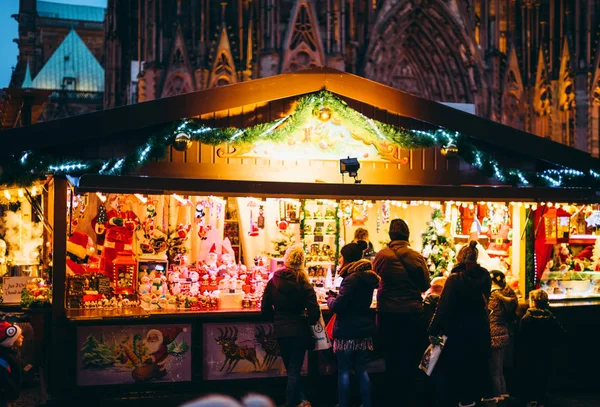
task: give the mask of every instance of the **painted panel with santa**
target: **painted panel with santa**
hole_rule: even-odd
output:
[[[191,325],[184,324],[180,325],[131,325],[109,326],[77,327],[77,385],[82,386],[94,386],[116,384],[159,382],[181,382],[192,381]]]

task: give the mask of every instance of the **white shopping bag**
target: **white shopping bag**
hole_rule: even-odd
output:
[[[425,372],[430,377],[434,368],[438,361],[442,351],[447,339],[445,335],[441,337],[441,341],[439,345],[430,344],[426,350],[422,358],[419,368]]]
[[[315,325],[311,326],[313,332],[314,344],[314,350],[316,351],[325,350],[331,348],[332,344],[327,334],[325,327],[324,319],[321,313],[320,318]]]

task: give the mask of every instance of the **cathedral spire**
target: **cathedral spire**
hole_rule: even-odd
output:
[[[235,64],[235,60],[232,51],[226,24],[223,22],[221,26],[217,47],[214,53],[213,65],[210,73],[207,87],[209,88],[236,83],[237,81],[237,74]]]
[[[177,26],[175,38],[173,42],[172,48],[161,97],[172,96],[192,92],[195,88],[192,75],[192,71],[182,31],[181,25],[179,23]]]
[[[316,14],[309,0],[296,0],[289,21],[283,48],[284,54],[281,72],[293,72],[304,69],[325,65],[325,55],[319,30],[319,26]]]

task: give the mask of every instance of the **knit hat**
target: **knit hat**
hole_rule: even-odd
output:
[[[478,254],[478,249],[476,248],[477,244],[477,241],[471,240],[468,245],[464,245],[459,251],[457,255],[457,262],[460,263],[473,262],[477,262]]]
[[[343,246],[340,252],[344,260],[345,264],[351,263],[359,260],[363,257],[363,253],[368,247],[367,243],[363,240],[359,240],[359,241],[347,244],[348,245]]]
[[[493,270],[491,271],[490,272],[490,276],[493,282],[502,288],[506,287],[506,278],[504,273],[498,270]]]
[[[304,249],[302,245],[295,245],[288,247],[283,257],[285,267],[296,270],[301,269],[304,267],[305,260],[305,256]]]
[[[84,259],[88,255],[87,248],[90,240],[89,236],[82,232],[76,231],[68,238],[67,244],[67,252],[79,258],[80,259]]]
[[[6,347],[10,347],[14,345],[14,344],[19,338],[22,334],[22,329],[18,326],[6,321],[0,321],[0,346]]]
[[[409,227],[405,221],[401,219],[395,219],[390,222],[389,235],[392,240],[408,240],[410,235]]]

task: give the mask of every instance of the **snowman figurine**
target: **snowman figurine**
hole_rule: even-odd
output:
[[[199,275],[196,271],[192,271],[189,273],[189,277],[191,281],[190,291],[190,295],[195,296],[199,294],[200,285],[199,282]]]

